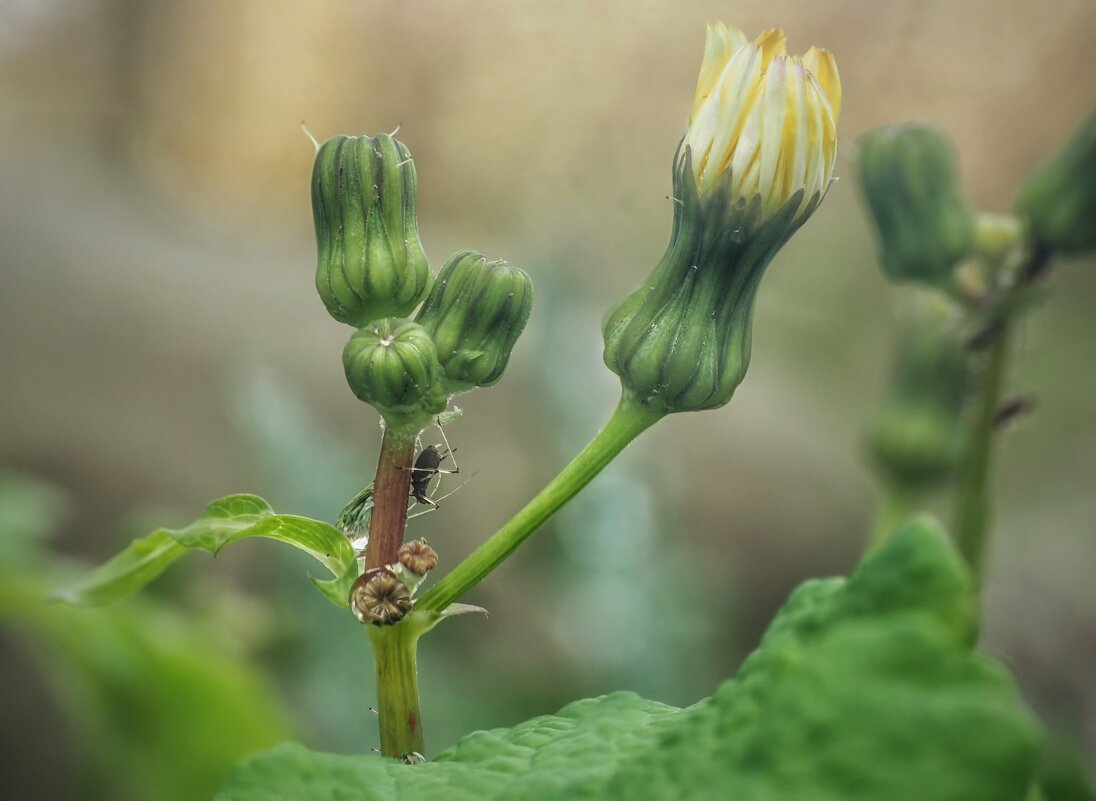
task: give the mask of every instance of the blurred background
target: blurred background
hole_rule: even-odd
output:
[[[603,423],[618,398],[618,381],[601,364],[600,316],[659,259],[670,229],[670,162],[690,105],[707,22],[722,19],[751,33],[781,25],[797,53],[816,43],[835,52],[845,88],[837,182],[820,210],[774,261],[757,304],[752,369],[731,405],[714,413],[672,417],[644,436],[573,504],[466,600],[489,608],[491,619],[459,618],[425,640],[420,667],[428,747],[435,754],[472,729],[510,725],[580,697],[625,688],[680,706],[699,700],[736,670],[792,587],[807,577],[848,572],[866,539],[876,493],[862,435],[884,391],[890,345],[906,293],[883,281],[853,179],[856,137],[886,122],[932,120],[955,138],[967,192],[982,210],[1006,211],[1021,180],[1063,143],[1096,102],[1096,3],[1086,0],[672,2],[668,0],[533,3],[238,0],[3,0],[0,4],[0,439],[0,781],[13,799],[189,799],[207,797],[239,755],[291,736],[319,749],[361,753],[376,745],[370,653],[360,626],[307,585],[308,563],[272,542],[242,542],[216,559],[190,554],[140,597],[101,611],[41,606],[47,587],[159,525],[184,525],[218,496],[255,491],[279,510],[332,520],[371,475],[380,438],[376,417],[347,391],[339,356],[350,331],[327,316],[312,286],[315,259],[308,187],[313,152],[300,121],[319,137],[398,130],[417,160],[421,236],[436,269],[454,249],[472,248],[527,268],[537,289],[533,317],[499,386],[458,399],[466,414],[445,430],[470,482],[408,532],[427,537],[450,567],[518,509]],[[989,564],[983,647],[1007,661],[1047,727],[1089,755],[1096,750],[1096,374],[1092,373],[1096,263],[1060,263],[1048,302],[1024,324],[1010,385],[1038,397],[1038,411],[1013,427],[1000,450],[996,529]],[[675,607],[660,602],[666,576],[688,576]]]

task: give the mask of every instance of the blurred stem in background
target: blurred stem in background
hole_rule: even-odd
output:
[[[991,488],[990,483],[994,441],[1004,385],[1011,333],[1006,325],[1002,325],[993,336],[986,355],[985,368],[975,400],[974,416],[957,473],[957,490],[953,531],[957,545],[969,567],[976,586],[981,584],[987,535],[991,520]]]

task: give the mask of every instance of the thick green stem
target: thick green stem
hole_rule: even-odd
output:
[[[984,371],[978,389],[975,414],[959,467],[954,527],[954,534],[959,549],[970,569],[976,585],[980,583],[991,510],[989,481],[994,437],[1002,395],[1008,355],[1009,331],[1007,324],[1002,324],[989,344]]]
[[[502,562],[541,525],[584,487],[635,438],[662,416],[625,396],[606,425],[562,471],[516,515],[425,594],[416,604],[416,609],[426,611],[442,611],[485,577]]]
[[[873,525],[869,550],[873,550],[885,544],[900,524],[908,518],[913,507],[913,499],[908,489],[899,486],[893,482],[888,482],[879,501]]]
[[[424,753],[424,742],[417,679],[416,655],[418,640],[422,631],[407,621],[382,627],[370,625],[366,627],[372,644],[376,671],[381,752],[383,756],[398,758],[413,753]]]
[[[366,548],[366,568],[374,568],[396,562],[398,549],[403,543],[407,514],[416,432],[412,430],[388,427],[383,436],[373,490],[373,506]]]

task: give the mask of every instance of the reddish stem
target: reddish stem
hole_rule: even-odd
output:
[[[398,561],[397,551],[403,543],[407,514],[415,439],[390,428],[384,434],[374,483],[373,506],[365,554],[367,569],[384,566]]]

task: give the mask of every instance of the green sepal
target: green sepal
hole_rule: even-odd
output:
[[[674,159],[674,219],[670,242],[664,256],[645,283],[609,310],[603,322],[605,364],[620,377],[625,391],[632,399],[660,413],[705,410],[725,405],[746,374],[751,352],[753,303],[760,280],[775,254],[816,208],[822,197],[814,196],[804,205],[802,189],[771,214],[762,216],[760,197],[735,201],[731,188],[732,177],[728,170],[702,199],[698,193],[687,147]]]
[[[357,331],[352,335],[343,352],[344,371],[350,388],[359,399],[376,407],[390,428],[407,429],[416,433],[447,407],[448,393],[434,343],[428,332],[416,322],[400,318],[385,318]]]
[[[1027,221],[1030,235],[1037,243],[1048,248],[1066,253],[1082,253],[1096,248],[1096,111],[1088,117],[1074,136],[1058,155],[1029,179],[1016,198],[1016,209]]]
[[[317,152],[312,178],[312,200],[318,252],[316,287],[329,313],[337,320],[359,328],[379,318],[408,315],[427,295],[431,279],[429,265],[419,238],[415,208],[416,174],[414,163],[406,146],[385,133],[374,137],[335,136],[323,144]]]
[[[355,562],[355,553],[345,535],[330,524],[298,516],[276,514],[264,500],[255,495],[242,494],[224,497],[210,504],[196,521],[181,530],[161,529],[135,541],[120,553],[75,583],[56,590],[50,598],[76,605],[99,605],[119,600],[129,596],[156,578],[173,562],[189,550],[202,550],[215,554],[231,542],[250,537],[264,537],[289,544],[311,555],[337,577],[342,577]]]
[[[858,163],[861,186],[875,225],[880,261],[886,274],[896,280],[917,282],[929,285],[942,285],[948,283],[957,264],[971,249],[976,235],[976,216],[960,189],[951,145],[944,133],[930,125],[911,124],[873,129],[860,138]]]
[[[512,350],[530,315],[533,297],[531,280],[525,272],[502,261],[490,261],[475,251],[462,251],[453,255],[438,275],[433,288],[416,318],[434,340],[450,393],[464,392],[474,388],[490,386],[500,379],[507,365]]]

